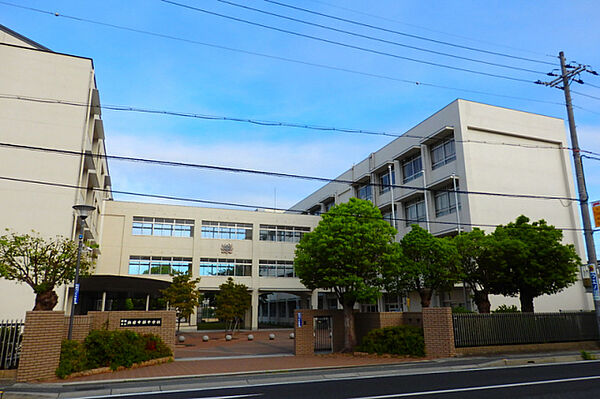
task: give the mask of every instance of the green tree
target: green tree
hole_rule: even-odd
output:
[[[379,297],[381,284],[380,273],[385,262],[390,262],[393,250],[391,244],[396,231],[390,224],[383,220],[380,211],[369,201],[351,198],[349,202],[335,206],[325,213],[316,228],[303,236],[296,248],[294,264],[297,276],[306,287],[313,290],[318,288],[332,290],[343,307],[345,332],[344,349],[350,351],[356,344],[353,309],[356,302],[372,303]]]
[[[469,287],[473,294],[473,298],[480,313],[490,313],[490,306],[489,295],[492,290],[492,284],[497,283],[498,275],[496,268],[495,258],[493,255],[497,243],[492,235],[487,235],[481,229],[475,228],[472,231],[460,234],[454,237],[453,241],[457,249],[459,260],[461,265],[463,282]]]
[[[234,283],[233,278],[229,277],[226,282],[219,286],[219,292],[215,295],[216,305],[216,315],[219,319],[227,321],[229,325],[227,330],[234,330],[238,327],[240,322],[244,317],[246,312],[251,307],[251,296],[246,285],[239,283]]]
[[[554,294],[575,283],[580,259],[572,244],[566,245],[562,244],[562,231],[548,224],[543,220],[531,223],[526,216],[521,215],[513,222],[496,228],[493,235],[497,243],[493,255],[499,277],[493,288],[493,293],[511,296],[519,295],[522,312],[534,312],[534,300],[537,296]]]
[[[51,310],[57,305],[58,297],[54,290],[58,286],[72,282],[75,278],[78,243],[66,238],[58,236],[52,239],[45,239],[37,233],[29,234],[10,233],[0,236],[0,277],[10,280],[28,284],[36,294],[34,310]],[[93,258],[87,251],[82,254],[80,265],[80,276],[87,276],[93,268]]]
[[[396,260],[391,263],[389,268],[384,269],[384,280],[388,289],[393,292],[402,289],[406,291],[415,291],[419,293],[422,307],[430,307],[431,298],[434,291],[444,291],[452,289],[455,283],[460,280],[460,271],[456,247],[450,239],[434,237],[426,230],[415,224],[410,231],[402,239],[399,246],[395,247],[397,254],[392,258]]]
[[[181,319],[185,318],[188,319],[199,305],[203,297],[201,293],[197,288],[201,278],[192,279],[191,273],[177,273],[172,275],[172,282],[167,288],[160,290],[163,300],[168,302],[170,307],[175,309],[176,311],[178,325],[177,329],[179,333]]]

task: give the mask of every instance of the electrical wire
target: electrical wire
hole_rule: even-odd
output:
[[[319,0],[308,0],[310,1],[328,6],[334,8],[355,13],[357,14],[374,18],[417,28],[444,35],[445,36],[450,36],[490,45],[528,53],[551,58],[556,58],[556,56],[535,52],[528,49],[524,49],[506,45],[483,40],[461,35],[451,32],[437,30],[427,27],[409,23],[402,21],[373,14],[333,4]]]
[[[596,88],[600,89],[600,86],[595,85],[590,83],[586,81],[582,84],[586,85]]]
[[[222,50],[250,55],[292,63],[352,74],[391,81],[399,82],[419,86],[477,94],[509,99],[539,103],[564,106],[564,103],[522,97],[456,87],[403,79],[385,75],[366,72],[343,67],[339,67],[296,59],[279,56],[209,43],[135,28],[79,17],[67,15],[40,9],[29,7],[19,5],[0,0],[0,4],[6,5],[30,11],[53,16],[120,30],[171,40]]]
[[[390,29],[383,28],[378,26],[340,17],[335,15],[327,14],[304,8],[272,0],[264,0],[265,2],[316,15],[344,22],[385,32],[430,42],[473,51],[525,61],[540,63],[554,66],[557,64],[546,61],[539,60],[502,53],[458,44],[429,38],[418,35],[408,33]],[[218,1],[230,3],[224,0],[216,0]]]
[[[5,94],[0,94],[0,99],[18,100],[61,105],[96,108],[106,110],[144,113],[149,114],[154,114],[219,121],[227,121],[254,124],[262,126],[279,127],[287,127],[321,131],[328,131],[342,133],[360,134],[391,137],[396,138],[408,138],[422,140],[423,136],[369,130],[321,126],[308,124],[277,121],[258,120],[236,117],[222,116],[190,113],[181,111],[174,111],[147,109],[125,105],[109,105],[91,106],[83,102],[75,102],[55,99],[39,98]],[[547,146],[500,142],[494,142],[482,140],[460,140],[454,139],[455,143],[468,143],[509,146],[533,149],[544,149],[563,150],[574,151],[569,147],[558,145]],[[579,149],[579,152],[592,154],[600,156],[600,153]]]
[[[103,154],[94,154],[70,150],[43,147],[0,142],[0,146],[8,148],[46,152],[75,156],[90,156],[100,158],[142,163],[176,167],[184,167],[225,172],[250,174],[283,178],[289,178],[329,183],[333,182],[351,185],[357,184],[357,182],[350,180],[335,178],[328,178],[305,175],[249,169],[173,161]],[[398,188],[418,191],[441,192],[448,192],[473,195],[484,195],[497,197],[554,200],[562,200],[579,202],[581,199],[569,197],[547,195],[525,194],[516,194],[492,192],[459,190],[449,189],[437,189],[426,187],[390,184],[368,183],[369,186]]]
[[[260,209],[282,211],[290,213],[305,214],[305,212],[300,210],[279,208],[258,205],[199,199],[194,198],[155,194],[144,193],[96,187],[81,186],[72,184],[50,182],[38,180],[0,176],[0,180],[40,185],[64,188],[72,189],[89,190],[111,194],[117,194],[176,201],[226,206],[255,209]],[[384,220],[389,220],[409,222],[447,225],[456,226],[456,222],[429,220],[418,220],[394,217],[396,218],[387,218]],[[481,227],[497,227],[502,225],[465,223],[460,224],[464,226]],[[567,231],[585,231],[585,229],[578,228],[554,227],[558,230]],[[348,214],[344,215],[365,218],[365,216]],[[592,230],[597,231],[600,229]]]
[[[159,0],[165,3],[191,10],[247,24],[275,31],[322,42],[369,53],[413,62],[457,71],[464,72],[508,80],[529,83],[535,83],[527,79],[523,79],[510,76],[491,73],[464,68],[407,57],[391,53],[354,45],[324,38],[284,29],[223,14],[169,0]]]
[[[257,12],[263,14],[276,17],[295,22],[324,29],[357,37],[397,46],[407,48],[432,54],[444,56],[498,67],[539,74],[546,74],[545,72],[519,67],[482,60],[428,49],[416,46],[409,45],[368,35],[337,28],[300,19],[259,9],[230,1],[226,0],[216,0],[216,1],[236,7]]]
[[[600,97],[595,96],[579,92],[571,90],[570,91],[570,92],[577,95],[586,97],[598,100],[600,100]]]

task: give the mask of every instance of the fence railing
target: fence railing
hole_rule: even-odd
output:
[[[22,320],[0,320],[0,369],[13,369],[17,368],[20,355],[22,335],[23,335],[24,323]]]
[[[508,313],[486,314],[453,314],[453,320],[455,347],[464,347],[498,345],[548,343],[593,340],[599,340],[598,328],[596,321],[595,314],[591,312],[562,312],[560,313]]]

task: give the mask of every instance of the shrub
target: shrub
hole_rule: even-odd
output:
[[[115,331],[95,330],[89,333],[83,344],[73,341],[64,341],[61,350],[61,362],[56,372],[61,379],[74,372],[102,367],[110,367],[113,371],[122,366],[130,367],[134,364],[153,359],[171,356],[172,352],[159,336],[148,334],[141,334],[128,330]],[[65,353],[63,362],[63,352]]]
[[[508,306],[509,305],[501,304],[503,305],[499,305],[496,309],[491,312],[494,313],[520,313],[520,311],[517,307],[516,305],[512,305]]]
[[[395,326],[372,330],[363,338],[361,343],[356,350],[369,353],[405,355],[419,357],[425,356],[425,347],[423,333],[423,329],[413,326]]]
[[[56,375],[60,378],[64,378],[70,374],[87,369],[87,360],[85,347],[82,343],[72,340],[62,340],[61,351],[59,365],[56,371]]]
[[[476,313],[473,311],[469,310],[463,306],[457,306],[452,308],[452,313],[460,314],[469,313]]]

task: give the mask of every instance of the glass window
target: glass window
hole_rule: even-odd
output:
[[[193,231],[194,221],[192,220],[156,218],[150,217],[144,217],[134,216],[132,226],[132,235],[162,236],[185,237],[193,237]]]
[[[424,200],[416,200],[418,201],[407,202],[404,206],[405,212],[406,226],[416,223],[421,222],[426,220],[425,204]]]
[[[436,217],[442,216],[448,214],[456,212],[456,199],[453,184],[444,188],[439,191],[436,191],[434,195],[435,201]],[[458,206],[460,210],[460,199]],[[457,190],[459,189],[457,184]]]
[[[192,258],[150,257],[130,256],[128,273],[132,275],[167,275],[175,273],[191,273]]]
[[[394,185],[395,183],[395,172],[393,168],[392,167],[391,178],[391,183],[390,180],[390,175],[389,170],[388,170],[383,173],[379,175],[379,194],[384,193],[389,191],[390,189],[390,185]]]
[[[372,201],[372,188],[370,184],[366,184],[359,186],[357,189],[357,198],[361,199],[366,200]]]
[[[457,159],[456,158],[454,137],[450,137],[437,144],[431,147],[431,153],[432,169],[435,169]]]
[[[293,261],[271,260],[259,260],[259,277],[296,277],[294,272]]]
[[[201,237],[204,238],[216,239],[235,240],[241,240],[252,239],[252,224],[228,222],[202,221]]]
[[[307,227],[293,226],[284,226],[264,225],[260,225],[260,230],[259,239],[262,241],[285,242],[294,243],[298,243],[306,231],[307,233],[311,229]]]
[[[415,179],[422,175],[422,159],[420,154],[418,154],[402,161],[403,182],[405,183]]]
[[[247,259],[218,259],[202,258],[200,261],[200,276],[251,276],[252,266],[251,260]]]

